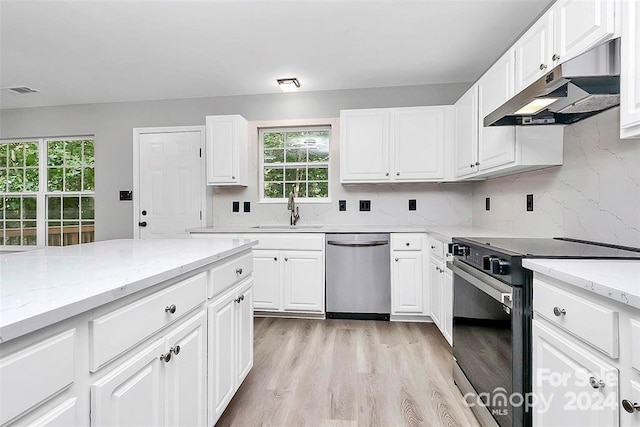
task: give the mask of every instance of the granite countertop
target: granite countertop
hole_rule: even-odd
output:
[[[640,260],[565,259],[525,259],[522,264],[526,268],[538,272],[621,303],[640,309]]]
[[[0,343],[18,337],[92,309],[241,252],[255,245],[257,241],[224,239],[162,239],[142,240],[127,239],[105,241],[65,247],[49,247],[42,249],[0,256]]]
[[[263,226],[241,225],[232,225],[196,228],[188,231],[195,234],[222,233],[251,234],[258,233],[382,233],[386,232],[397,233],[419,233],[424,232],[437,235],[439,239],[449,240],[453,237],[516,237],[513,232],[508,232],[485,227],[465,225],[362,225],[314,224],[303,224],[292,227],[276,224]]]

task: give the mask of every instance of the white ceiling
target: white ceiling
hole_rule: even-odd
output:
[[[550,0],[244,0],[175,1],[103,0],[0,0],[0,87],[26,86],[36,89],[41,93],[21,95],[5,90],[0,91],[0,108],[7,108],[269,93],[279,92],[275,79],[298,76],[304,91],[311,91],[462,82],[474,81],[549,4]]]

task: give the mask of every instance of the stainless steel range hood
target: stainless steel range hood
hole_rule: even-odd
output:
[[[570,124],[619,105],[620,91],[620,39],[617,38],[590,50],[581,55],[555,67],[548,73],[516,95],[500,107],[484,118],[484,126],[529,125]]]

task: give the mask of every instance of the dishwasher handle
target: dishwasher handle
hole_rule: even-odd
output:
[[[382,240],[360,241],[342,241],[328,240],[327,243],[328,245],[348,247],[362,247],[381,246],[389,244],[389,240]]]

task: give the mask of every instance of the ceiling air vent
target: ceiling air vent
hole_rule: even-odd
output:
[[[14,87],[6,88],[9,90],[20,94],[37,93],[38,93],[38,90],[33,89],[29,87],[23,86],[19,86],[21,87]]]

